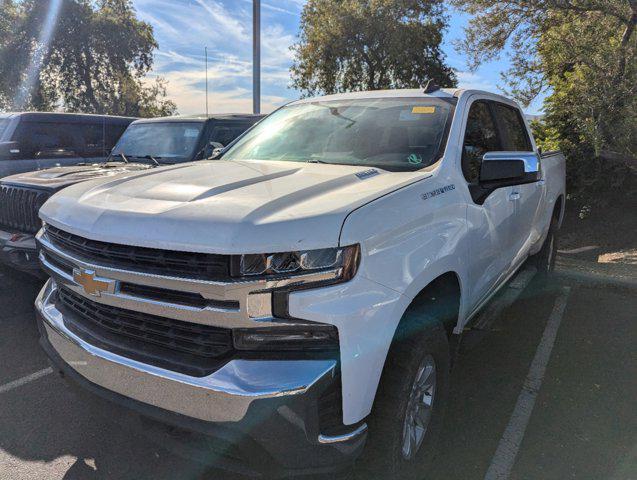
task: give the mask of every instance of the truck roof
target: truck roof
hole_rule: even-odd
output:
[[[207,115],[203,114],[187,115],[178,115],[166,117],[146,118],[137,120],[135,123],[156,123],[179,122],[205,122],[211,120],[242,120],[260,118],[264,117],[264,115],[250,114],[241,114],[232,113],[228,114],[211,114]]]
[[[50,112],[9,112],[0,114],[0,118],[11,118],[20,117],[22,122],[53,122],[84,123],[88,121],[101,120],[107,120],[111,123],[117,124],[120,123],[129,123],[137,119],[134,117],[129,117],[106,115],[74,113]]]
[[[353,92],[341,93],[302,99],[292,102],[291,105],[320,101],[343,100],[386,98],[408,98],[427,97],[445,99],[457,98],[466,94],[481,94],[499,98],[510,104],[513,100],[498,94],[482,90],[453,88],[441,88],[430,93],[425,93],[423,88],[417,89],[403,89],[377,90]]]

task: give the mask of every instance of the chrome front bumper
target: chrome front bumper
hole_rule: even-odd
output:
[[[125,408],[112,411],[112,415],[132,410],[169,425],[183,429],[196,435],[201,434],[235,446],[240,454],[229,461],[271,478],[296,473],[322,473],[344,468],[360,455],[366,441],[367,427],[364,423],[352,426],[350,431],[336,435],[321,434],[318,412],[319,398],[328,387],[338,381],[336,360],[298,360],[234,359],[207,377],[193,377],[139,362],[99,348],[84,341],[66,328],[62,312],[56,308],[57,285],[50,279],[38,295],[36,306],[42,345],[56,369],[85,392],[95,394]],[[162,430],[148,433],[156,441],[170,446],[172,439],[160,437]],[[215,462],[222,463],[221,456]]]
[[[87,380],[106,389],[144,403],[206,422],[238,422],[243,420],[252,403],[259,400],[305,395],[315,385],[323,381],[331,381],[336,373],[336,360],[232,360],[210,375],[202,378],[189,376],[138,362],[88,344],[65,327],[62,313],[57,309],[53,300],[56,292],[56,284],[50,279],[36,299],[36,308],[42,319],[46,339],[64,362]]]

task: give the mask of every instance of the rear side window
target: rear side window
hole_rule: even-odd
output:
[[[525,125],[522,117],[518,109],[501,103],[494,103],[494,108],[497,120],[501,128],[503,145],[503,150],[508,151],[532,151],[532,145]]]
[[[212,130],[209,141],[221,143],[224,147],[228,145],[249,128],[252,124],[242,123],[228,123],[224,124],[216,124]]]
[[[7,129],[9,125],[11,120],[8,118],[0,118],[0,138],[1,140],[3,136]]]
[[[72,124],[58,123],[21,122],[16,132],[16,140],[19,144],[21,149],[27,156],[37,157],[44,157],[67,156],[74,153],[76,149],[74,133],[78,126]]]
[[[117,143],[124,132],[129,125],[115,124],[107,124],[106,129],[105,136],[106,134],[105,143],[106,153],[108,154]]]
[[[486,102],[480,101],[472,103],[469,113],[463,146],[462,159],[462,168],[464,176],[469,183],[477,183],[479,178],[481,164],[483,155],[488,152],[501,150],[500,141],[498,135],[497,128],[489,106]]]
[[[77,127],[80,135],[81,141],[80,143],[81,147],[78,152],[81,155],[85,157],[97,157],[104,156],[104,128],[103,124],[86,124]]]

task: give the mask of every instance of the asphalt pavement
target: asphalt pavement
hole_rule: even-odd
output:
[[[434,467],[423,472],[422,479],[590,479],[625,480],[637,478],[637,290],[630,287],[583,280],[564,276],[544,290],[535,279],[517,295],[513,304],[503,306],[483,330],[468,334],[452,374],[452,386],[445,427]],[[236,477],[182,455],[112,418],[112,412],[99,403],[80,397],[49,368],[48,361],[39,346],[32,304],[40,285],[34,279],[0,269],[0,479],[223,479]],[[345,478],[362,477],[354,472]]]

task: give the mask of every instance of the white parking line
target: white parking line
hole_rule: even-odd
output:
[[[570,287],[564,287],[562,292],[556,300],[553,310],[550,315],[541,340],[533,360],[509,422],[502,437],[486,474],[483,480],[503,480],[508,479],[512,469],[533,410],[537,395],[541,386],[547,365],[549,361],[556,337],[567,303]]]
[[[52,373],[53,373],[53,369],[50,367],[45,369],[38,371],[26,376],[11,382],[5,384],[0,386],[0,394],[5,393],[9,391],[32,382]]]

